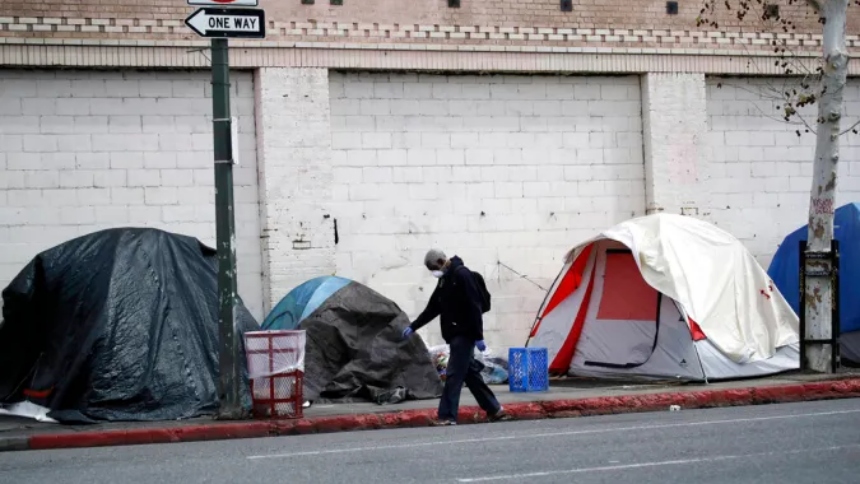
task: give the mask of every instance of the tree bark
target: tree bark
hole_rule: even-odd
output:
[[[848,0],[819,0],[820,15],[825,21],[823,29],[823,92],[819,100],[819,114],[808,224],[808,252],[830,252],[833,235],[834,203],[839,155],[839,142],[844,90],[847,78],[848,56],[846,45],[846,27]],[[807,275],[804,291],[806,330],[801,337],[807,340],[821,340],[832,338],[833,281],[830,276]],[[803,357],[811,370],[830,373],[832,353],[838,349],[828,344],[808,343]],[[830,262],[812,259],[806,263],[807,272],[819,272],[830,267]]]

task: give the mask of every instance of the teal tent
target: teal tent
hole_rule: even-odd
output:
[[[323,276],[308,281],[295,288],[282,299],[269,314],[261,325],[263,330],[291,330],[296,329],[301,321],[305,319],[333,294],[349,284],[351,280],[333,276]]]

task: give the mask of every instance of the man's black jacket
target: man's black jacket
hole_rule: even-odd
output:
[[[416,331],[440,315],[442,336],[448,344],[456,336],[463,336],[478,341],[483,339],[482,303],[483,299],[480,291],[470,271],[459,257],[455,256],[451,259],[449,267],[444,276],[440,278],[426,308],[411,325],[412,330]]]

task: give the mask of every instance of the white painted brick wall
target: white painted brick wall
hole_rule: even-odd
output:
[[[707,101],[705,76],[701,74],[647,73],[642,80],[645,166],[646,180],[645,190],[648,213],[669,213],[699,216],[707,219],[710,205],[709,192],[703,189],[709,178],[709,161],[707,149]]]
[[[805,134],[803,126],[787,124],[776,115],[777,111],[768,89],[782,89],[789,84],[779,79],[725,79],[709,78],[707,82],[711,181],[708,185],[712,198],[712,220],[743,241],[766,269],[784,236],[807,222],[815,139],[814,133]],[[860,136],[847,134],[841,138],[841,159],[836,201],[838,206],[860,200]],[[852,78],[845,92],[845,122],[854,124],[860,117],[860,81]],[[807,118],[812,124],[815,120],[816,105]],[[799,129],[802,134],[799,138],[795,132]]]
[[[210,80],[207,72],[172,72],[24,71],[0,69],[0,194],[0,286],[5,287],[32,257],[41,251],[79,235],[117,226],[151,226],[196,237],[210,246],[215,247],[214,175],[212,150]],[[240,295],[257,318],[262,317],[262,298],[253,84],[251,73],[233,72],[232,111],[239,121],[240,165],[235,168],[237,248]]]
[[[413,318],[421,311],[435,282],[421,265],[425,251],[434,245],[463,257],[468,266],[483,273],[494,296],[494,309],[485,322],[489,344],[500,347],[522,345],[545,292],[504,267],[499,261],[547,287],[560,269],[561,258],[571,246],[605,228],[645,211],[640,82],[638,77],[450,76],[332,73],[330,77],[334,204],[340,237],[336,252],[338,274],[363,282],[396,301]],[[422,331],[430,344],[440,343],[437,321]]]
[[[329,108],[329,88],[328,71],[323,69],[264,68],[257,71],[255,82],[256,90],[258,148],[261,186],[261,211],[263,234],[263,269],[265,294],[264,299],[268,309],[296,286],[314,277],[335,274],[334,221],[330,213],[333,189],[331,143],[340,143],[346,146],[361,146],[360,140],[334,140],[331,134]],[[350,189],[359,194],[367,186],[350,184],[350,178],[345,178],[343,186],[347,198]],[[360,182],[360,167],[339,176],[344,177],[357,175],[356,183]]]

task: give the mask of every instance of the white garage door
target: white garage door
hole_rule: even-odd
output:
[[[85,233],[116,226],[151,226],[197,237],[213,248],[215,239],[214,183],[209,75],[205,72],[164,72],[32,71],[0,70],[0,286],[4,286],[40,251]],[[233,113],[239,117],[240,166],[235,169],[235,187],[240,294],[258,319],[261,315],[262,301],[254,117],[253,79],[249,73],[233,73]]]
[[[815,141],[815,134],[805,133],[806,127],[799,121],[785,122],[779,115],[774,89],[782,91],[794,85],[789,81],[777,79],[709,78],[707,85],[709,126],[710,130],[712,218],[716,223],[743,241],[765,268],[785,236],[807,222]],[[860,200],[860,136],[847,134],[841,138],[841,158],[837,188],[837,206]],[[846,127],[860,120],[860,80],[851,80],[845,92]],[[818,106],[813,106],[804,117],[814,126]]]
[[[524,274],[546,287],[560,268],[560,259],[573,244],[599,230],[644,211],[644,203],[640,85],[638,77],[482,76],[440,76],[348,73],[331,75],[331,99],[335,178],[336,214],[340,238],[337,249],[339,274],[364,282],[396,300],[412,317],[422,309],[433,283],[421,266],[425,251],[433,245],[462,256],[468,266],[483,273],[494,295],[494,310],[486,322],[487,336],[498,345],[522,345],[544,292],[516,274]],[[439,341],[433,332],[431,343]]]

